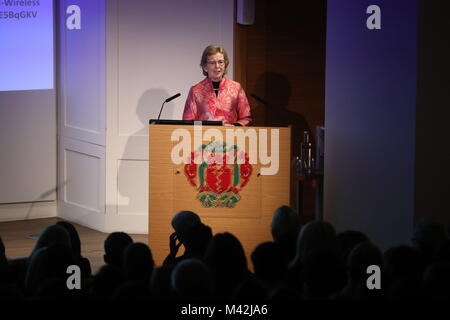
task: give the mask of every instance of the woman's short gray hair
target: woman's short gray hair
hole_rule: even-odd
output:
[[[224,72],[224,76],[227,72],[227,68],[229,64],[229,59],[226,51],[223,47],[215,45],[208,45],[204,50],[201,58],[200,65],[201,66],[203,75],[208,76],[208,74],[204,69],[204,68],[207,64],[207,58],[212,55],[219,53],[223,54],[225,63]]]

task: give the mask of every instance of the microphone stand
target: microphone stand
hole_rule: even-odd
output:
[[[157,123],[159,121],[163,108],[163,107],[166,102],[165,100],[162,104],[159,114],[157,119]]]
[[[156,122],[158,122],[160,118],[163,108],[163,107],[166,102],[169,102],[178,97],[182,94],[178,93],[177,94],[173,96],[166,99],[163,103],[160,110],[158,117]]]

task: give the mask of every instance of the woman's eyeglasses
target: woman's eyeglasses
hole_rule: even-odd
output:
[[[224,60],[220,60],[218,61],[209,61],[206,63],[210,66],[215,66],[216,64],[221,67],[223,67],[225,65],[225,61]]]

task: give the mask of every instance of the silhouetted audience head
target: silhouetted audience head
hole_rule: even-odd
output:
[[[8,260],[6,256],[6,252],[4,244],[2,239],[0,236],[0,271],[6,268],[8,268],[9,265]]]
[[[289,273],[290,281],[296,284],[295,288],[307,299],[325,299],[339,291],[344,287],[346,280],[345,267],[338,250],[336,231],[330,223],[323,221],[315,221],[309,223],[302,227],[297,239],[296,254],[289,266]]]
[[[6,252],[4,244],[2,239],[0,236],[0,264],[7,263]]]
[[[341,253],[342,258],[344,262],[347,262],[348,256],[351,251],[354,247],[360,243],[367,241],[369,241],[369,238],[363,233],[359,231],[349,230],[337,234],[338,246]]]
[[[348,256],[347,263],[347,269],[348,279],[346,287],[340,293],[339,299],[354,300],[381,299],[384,298],[381,284],[383,259],[381,251],[369,241],[365,241],[356,245],[351,251]],[[380,271],[379,276],[379,288],[370,290],[367,285],[367,281],[373,272],[377,272]],[[368,274],[368,266],[375,266],[379,268],[375,271],[369,270],[371,274]]]
[[[107,237],[104,243],[104,249],[105,253],[104,258],[105,263],[121,268],[123,265],[123,259],[124,251],[127,246],[133,242],[132,238],[126,233],[122,232],[113,232]]]
[[[38,239],[32,252],[32,254],[37,250],[44,247],[48,247],[52,245],[60,244],[64,245],[69,248],[71,248],[71,243],[69,234],[66,229],[61,226],[54,224],[46,227],[40,235]]]
[[[0,301],[3,301],[3,303],[7,303],[9,301],[15,301],[13,302],[24,300],[25,298],[23,292],[16,283],[10,283],[8,284],[4,284],[0,286]]]
[[[267,299],[267,300],[275,302],[293,301],[297,302],[303,299],[303,297],[301,293],[293,288],[286,285],[282,285],[275,288],[268,292]]]
[[[150,300],[151,296],[149,288],[145,284],[138,282],[132,281],[130,282],[126,282],[118,286],[110,296],[111,300],[134,300],[132,301],[141,300]]]
[[[91,266],[89,260],[85,258],[81,255],[81,243],[79,235],[75,227],[70,222],[64,221],[60,221],[55,224],[64,228],[68,232],[70,239],[71,247],[74,259],[74,263],[80,267],[83,278],[87,277],[91,275]]]
[[[201,223],[199,216],[191,211],[181,211],[174,216],[172,220],[172,225],[175,231],[169,237],[169,247],[170,251],[162,264],[170,264],[174,266],[181,261],[188,258],[196,258],[201,259],[212,236],[212,232],[211,228]],[[185,250],[183,255],[177,256],[179,248],[182,244]]]
[[[443,299],[447,300],[450,299],[450,262],[435,262],[427,267],[424,273],[423,280],[427,295],[428,298],[435,299]]]
[[[384,269],[390,278],[411,277],[421,277],[424,270],[425,264],[423,258],[420,251],[413,247],[405,245],[400,245],[402,246],[393,247],[385,251],[383,259],[384,261]]]
[[[232,296],[232,300],[243,301],[263,301],[267,299],[268,291],[263,286],[255,277],[251,275],[245,279],[239,284],[237,286]]]
[[[81,257],[81,244],[79,236],[77,231],[73,225],[69,222],[65,221],[60,221],[55,224],[58,226],[60,226],[64,228],[67,232],[70,238],[71,248],[75,259],[77,259]]]
[[[100,269],[94,276],[93,281],[90,288],[90,294],[91,298],[101,300],[110,299],[117,288],[121,286],[124,282],[123,272],[117,266],[111,265],[103,265]]]
[[[271,226],[271,231],[274,241],[278,241],[282,238],[291,236],[293,233],[296,237],[300,227],[300,222],[298,213],[292,208],[288,206],[282,206],[275,210],[273,216]]]
[[[439,262],[450,262],[450,240],[447,240],[443,242],[438,246],[437,246],[433,259],[434,261]]]
[[[176,265],[171,276],[171,285],[176,297],[180,299],[199,300],[205,300],[210,299],[213,293],[212,282],[212,278],[209,270],[205,264],[201,261],[196,259],[185,259]]]
[[[136,242],[137,243],[132,243],[127,246],[124,253],[124,273],[127,280],[132,281],[137,281],[146,285],[147,286],[150,280],[150,277],[154,267],[154,262],[150,248],[144,243]]]
[[[210,227],[202,223],[199,223],[194,225],[187,229],[184,233],[184,245],[186,249],[186,253],[187,253],[189,257],[195,258],[202,259],[211,240],[213,236],[212,231]]]
[[[321,300],[328,299],[342,290],[346,283],[346,276],[345,267],[336,251],[330,250],[326,247],[321,249],[316,249],[308,250],[302,263],[301,273],[304,284],[303,289],[303,298],[310,300]]]
[[[43,247],[35,251],[32,255],[28,267],[25,279],[25,288],[28,294],[33,295],[44,280],[52,278],[63,279],[65,280],[67,275],[67,267],[73,264],[73,261],[71,249],[65,245],[61,244],[55,244],[48,247]]]
[[[402,245],[388,249],[384,254],[383,259],[383,268],[385,276],[385,282],[388,288],[387,293],[389,299],[415,299],[422,298],[422,278],[425,266],[425,261],[421,252],[416,248],[410,246]]]
[[[443,224],[431,221],[426,220],[422,220],[416,224],[413,235],[412,239],[413,245],[419,249],[422,252],[427,263],[431,262],[436,250],[442,243],[448,239],[446,230]]]
[[[172,219],[171,224],[173,228],[177,234],[179,239],[183,242],[183,238],[184,234],[188,229],[197,224],[201,223],[200,217],[195,213],[191,211],[179,211]]]
[[[265,242],[258,245],[252,253],[251,257],[253,264],[255,277],[261,281],[264,285],[271,288],[279,282],[283,280],[285,276],[287,269],[286,261],[284,261],[285,257],[282,252],[280,247],[277,243],[271,242]]]
[[[274,212],[271,229],[274,242],[259,243],[250,256],[254,267],[253,275],[248,269],[246,256],[241,242],[232,234],[227,232],[214,235],[210,227],[202,223],[198,215],[190,211],[181,211],[174,216],[171,223],[175,231],[169,238],[171,252],[162,266],[155,268],[151,248],[145,243],[136,242],[125,232],[113,232],[104,240],[104,260],[106,264],[92,277],[82,277],[90,274],[90,262],[82,255],[80,236],[72,223],[62,221],[44,228],[29,257],[7,260],[4,242],[0,236],[0,299],[57,300],[69,300],[81,298],[123,300],[151,300],[206,300],[215,299],[256,301],[336,299],[347,300],[386,299],[390,300],[430,298],[440,300],[450,299],[450,240],[443,224],[423,220],[415,226],[412,246],[404,245],[389,248],[383,255],[363,232],[351,230],[337,234],[331,223],[323,221],[313,221],[300,228],[298,214],[289,206],[282,206]],[[68,266],[76,264],[81,268],[83,290],[70,290],[67,286]],[[382,290],[370,290],[369,281],[373,276],[368,266],[378,266],[381,270]],[[184,255],[177,257],[178,249],[183,244],[185,248]]]
[[[214,287],[218,298],[231,298],[232,295],[238,284],[244,280],[248,275],[247,263],[245,253],[241,243],[235,236],[230,233],[226,232],[217,234],[213,237],[206,251],[204,258],[205,263],[211,270],[214,281]]]
[[[13,282],[13,273],[8,260],[6,256],[6,253],[4,244],[2,239],[0,236],[0,285]]]
[[[375,265],[381,269],[383,264],[383,256],[380,250],[369,241],[365,241],[358,244],[353,248],[349,254],[347,262],[348,274],[350,279],[354,281],[360,281],[367,278],[367,270],[368,266]]]
[[[296,255],[290,266],[300,265],[311,251],[326,251],[335,254],[339,253],[338,252],[337,236],[334,227],[330,223],[323,221],[313,221],[303,226],[297,238]]]
[[[150,283],[150,288],[152,295],[155,299],[164,300],[168,300],[173,298],[174,294],[172,290],[171,281],[171,276],[173,268],[173,265],[163,265],[154,269],[151,276]]]
[[[292,208],[288,206],[282,206],[275,210],[272,218],[271,227],[271,233],[274,241],[279,244],[282,251],[285,257],[286,263],[290,261],[294,258],[296,250],[296,241],[300,228],[300,221],[298,213]]]
[[[388,287],[386,291],[386,295],[387,299],[391,301],[402,300],[421,300],[426,298],[425,290],[421,279],[413,278],[409,278],[403,277],[397,279],[391,283]]]

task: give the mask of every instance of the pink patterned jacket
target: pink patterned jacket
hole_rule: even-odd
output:
[[[250,110],[250,106],[245,93],[243,89],[239,83],[223,77],[219,86],[219,92],[217,98],[214,91],[211,79],[206,77],[204,80],[191,87],[185,105],[183,116],[183,120],[218,120],[225,124],[230,124],[239,123],[244,126],[250,124],[252,120]]]

